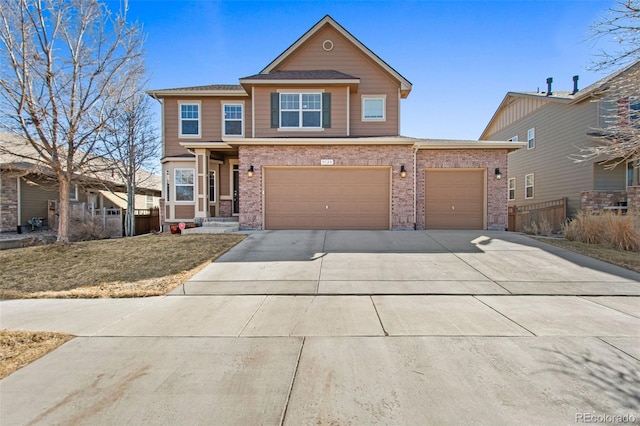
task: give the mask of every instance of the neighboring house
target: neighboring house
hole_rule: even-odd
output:
[[[198,222],[214,217],[238,216],[241,229],[414,229],[437,228],[462,229],[505,229],[507,222],[506,179],[499,179],[507,168],[507,153],[521,145],[505,142],[428,140],[400,136],[400,103],[411,93],[412,85],[406,78],[376,55],[329,16],[325,16],[259,73],[239,79],[240,85],[214,85],[148,91],[150,95],[162,103],[163,191],[165,223]]]
[[[49,210],[56,208],[48,201],[59,201],[58,185],[54,174],[49,168],[23,158],[0,152],[0,232],[16,231],[18,226],[26,227],[30,226],[29,221],[33,218],[43,218],[44,225],[49,225],[46,219],[51,216]],[[70,202],[75,203],[83,203],[94,208],[126,207],[126,195],[123,184],[106,172],[102,172],[100,176],[79,176],[72,181],[70,189]],[[161,178],[145,171],[140,177],[144,182],[135,198],[136,209],[146,209],[159,206]],[[0,132],[0,142],[4,145],[12,144],[12,150],[26,150],[25,155],[31,154],[32,148],[14,135]]]
[[[547,92],[508,92],[480,137],[481,140],[505,140],[525,142],[526,148],[510,153],[508,175],[508,197],[510,206],[526,206],[566,198],[567,216],[571,217],[582,209],[600,210],[606,208],[640,212],[640,190],[638,179],[638,164],[633,162],[624,163],[609,171],[602,162],[603,158],[582,162],[573,161],[579,156],[581,147],[592,146],[598,129],[606,128],[632,114],[637,114],[640,104],[636,98],[630,97],[615,99],[605,91],[614,84],[639,72],[640,63],[635,63],[606,77],[582,90],[578,90],[578,76],[573,77],[573,92],[556,91],[552,90],[552,79],[547,80]]]

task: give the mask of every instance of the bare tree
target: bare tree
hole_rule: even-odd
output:
[[[59,207],[58,242],[69,242],[69,191],[71,182],[77,175],[87,173],[95,163],[95,149],[107,124],[122,114],[121,103],[132,96],[129,81],[138,79],[143,70],[129,64],[141,64],[143,42],[139,26],[126,22],[124,11],[115,15],[103,4],[96,0],[0,0],[0,127],[25,138],[33,155],[24,150],[10,153],[49,167],[55,174],[59,188]],[[12,148],[3,146],[4,151]]]
[[[592,37],[607,42],[608,51],[602,51],[595,59],[593,68],[599,70],[621,68],[603,81],[597,91],[601,120],[599,126],[593,129],[590,134],[594,142],[591,146],[580,147],[578,153],[572,157],[578,162],[598,160],[609,170],[629,161],[634,162],[637,168],[640,161],[640,0],[625,0],[619,2],[606,13],[605,17],[592,26]]]
[[[606,41],[606,50],[601,50],[594,60],[593,69],[600,70],[618,68],[640,59],[640,0],[623,0],[615,3],[591,28],[591,39],[599,41]]]
[[[135,236],[135,195],[139,186],[154,178],[151,172],[156,166],[160,144],[154,124],[154,119],[151,109],[151,99],[138,85],[131,86],[132,94],[126,101],[121,104],[122,113],[117,119],[112,121],[104,133],[102,152],[103,157],[112,161],[112,168],[126,185],[127,203],[125,218],[125,236]]]

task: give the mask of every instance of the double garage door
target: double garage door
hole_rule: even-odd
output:
[[[265,229],[303,229],[386,230],[390,229],[390,192],[391,180],[389,167],[342,168],[338,167],[266,167],[264,173]]]

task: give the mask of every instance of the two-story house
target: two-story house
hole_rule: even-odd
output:
[[[217,217],[237,217],[242,229],[423,229],[434,228],[475,229],[505,229],[507,220],[506,179],[500,179],[507,171],[507,153],[521,146],[510,142],[425,140],[400,136],[400,103],[411,93],[411,83],[330,17],[325,16],[260,72],[240,79],[238,85],[217,85],[148,91],[162,103],[163,177],[165,223],[202,221]]]
[[[582,149],[600,143],[595,137],[605,135],[608,127],[623,124],[640,109],[638,98],[626,95],[621,97],[618,90],[610,90],[622,81],[635,82],[636,90],[640,77],[640,61],[622,69],[581,90],[578,87],[578,76],[573,76],[573,91],[554,91],[551,78],[547,80],[547,90],[543,92],[508,92],[480,137],[481,140],[504,140],[525,142],[525,148],[509,154],[508,205],[524,206],[557,200],[566,199],[566,213],[569,218],[582,209],[599,210],[607,208],[618,210],[640,211],[640,189],[638,181],[638,161],[630,159],[611,169],[607,166],[612,163],[602,156],[581,161]]]

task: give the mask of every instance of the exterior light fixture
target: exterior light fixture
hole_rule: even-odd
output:
[[[407,173],[406,169],[404,165],[401,165],[400,173],[400,177],[403,178],[405,178],[407,174]]]
[[[499,168],[495,168],[495,177],[498,181],[499,180],[502,178],[502,174]]]
[[[248,177],[253,177],[254,173],[254,167],[255,166],[251,165],[250,166],[247,173]]]

